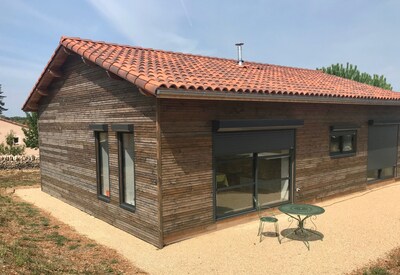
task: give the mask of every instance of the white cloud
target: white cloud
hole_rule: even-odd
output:
[[[184,2],[184,0],[180,0],[180,2],[184,11],[186,17],[188,22],[191,27],[193,26],[193,24],[188,11]]]
[[[145,47],[159,48],[187,52],[195,52],[198,44],[196,40],[190,39],[179,34],[179,30],[183,24],[191,24],[187,11],[183,9],[181,3],[168,1],[163,2],[151,0],[143,1],[134,0],[136,1],[123,0],[119,1],[99,0],[87,0],[91,5],[114,26],[117,31],[123,35],[133,43]]]
[[[62,29],[63,30],[68,30],[70,25],[56,18],[48,15],[36,9],[32,6],[25,3],[19,0],[12,0],[14,1],[9,1],[9,3],[12,7],[13,9],[18,11],[19,14],[24,14],[24,16],[29,16],[34,18],[41,22],[46,24],[46,25],[58,30]],[[27,24],[28,20],[18,20],[13,22],[14,24],[22,26],[24,25],[30,27],[34,27],[37,25],[35,24]]]

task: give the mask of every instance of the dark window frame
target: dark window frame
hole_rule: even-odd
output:
[[[118,143],[118,161],[119,183],[119,201],[120,207],[131,212],[135,212],[136,208],[136,175],[135,170],[136,172],[135,165],[136,164],[135,157],[135,148],[134,127],[132,124],[117,124],[111,126],[112,130],[116,132]],[[134,205],[125,202],[124,199],[125,187],[126,183],[124,181],[124,167],[125,163],[123,156],[123,141],[122,136],[127,133],[133,135],[133,140],[134,144],[133,145],[134,167],[133,166],[134,172],[134,177],[133,181],[135,193],[134,191]]]
[[[259,156],[258,158],[259,153],[251,152],[248,154],[252,154],[253,162],[253,168],[252,166],[254,182],[240,185],[236,185],[231,187],[226,187],[218,188],[216,180],[217,172],[217,157],[213,155],[213,178],[214,184],[213,188],[214,192],[214,220],[218,221],[242,215],[243,214],[252,212],[256,211],[256,206],[253,200],[253,208],[245,209],[229,214],[217,216],[216,209],[216,197],[218,192],[221,191],[232,190],[241,187],[249,186],[253,186],[253,196],[256,196],[258,200],[258,174],[259,164],[258,166]],[[264,205],[261,205],[261,209],[268,209],[276,207],[280,205],[289,203],[293,201],[294,193],[293,194],[294,186],[294,168],[295,152],[294,148],[289,148],[289,152],[285,154],[282,154],[269,157],[266,157],[266,159],[273,159],[285,157],[289,157],[289,177],[280,178],[289,180],[289,197],[287,201],[276,202]]]
[[[334,129],[332,126],[331,129],[329,136],[329,155],[334,158],[341,157],[346,157],[355,156],[357,151],[357,130],[355,129]],[[344,136],[348,136],[346,135],[351,135],[352,139],[352,150],[350,151],[343,151],[344,140]],[[339,139],[339,151],[337,152],[332,152],[332,138],[336,135]]]
[[[14,137],[13,140],[13,144],[15,145],[19,145],[19,137]]]
[[[216,178],[217,174],[217,157],[225,155],[226,151],[222,154],[218,148],[218,144],[216,142],[216,138],[222,133],[230,133],[234,134],[238,133],[249,134],[256,132],[285,132],[289,130],[293,131],[292,136],[293,140],[293,144],[283,149],[289,149],[289,175],[290,179],[289,186],[289,198],[287,203],[293,202],[295,197],[296,183],[296,173],[295,169],[296,165],[296,136],[297,128],[302,127],[304,123],[303,120],[294,120],[295,124],[290,119],[285,121],[289,121],[282,126],[278,126],[278,123],[269,123],[272,125],[262,125],[266,127],[257,128],[258,131],[252,127],[248,127],[247,123],[240,128],[240,130],[236,127],[233,129],[227,126],[229,125],[222,125],[217,121],[213,121],[212,159],[213,175],[213,218],[214,222],[227,219],[249,213],[255,212],[256,208],[253,201],[253,208],[236,212],[229,215],[217,216],[217,182]],[[285,203],[280,202],[261,206],[264,209],[274,208]],[[244,153],[264,152],[265,150],[248,148],[248,151],[238,152],[234,152],[239,154]],[[255,184],[253,195],[259,194]],[[265,148],[266,152],[270,150],[269,148]],[[286,120],[278,120],[281,122]]]
[[[106,124],[92,124],[94,125],[90,125],[90,129],[94,131],[95,142],[96,160],[96,173],[97,191],[97,195],[98,199],[103,201],[109,203],[111,199],[111,187],[110,172],[108,181],[109,179],[110,196],[103,195],[101,184],[101,171],[100,152],[99,154],[100,146],[100,141],[99,137],[100,133],[107,133],[108,143],[109,141],[108,125]],[[109,171],[110,171],[109,158],[109,152],[107,156],[108,158]]]

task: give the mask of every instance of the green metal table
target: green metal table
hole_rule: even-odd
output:
[[[290,235],[294,234],[298,235],[299,231],[303,237],[307,232],[314,234],[322,238],[323,237],[315,232],[315,231],[305,228],[304,225],[307,219],[324,213],[326,211],[321,207],[317,206],[308,204],[287,204],[277,207],[281,212],[287,215],[294,220],[298,222],[297,228],[290,234],[286,238]],[[316,224],[310,219],[314,225],[316,230]]]

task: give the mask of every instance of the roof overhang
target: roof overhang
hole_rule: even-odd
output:
[[[22,110],[26,112],[36,112],[38,107],[38,103],[41,97],[48,96],[47,88],[55,78],[62,77],[62,72],[60,69],[64,63],[68,56],[72,54],[72,52],[68,50],[61,45],[59,45],[52,56],[35,85],[23,106]]]
[[[213,100],[242,101],[265,102],[276,102],[299,103],[309,103],[332,104],[368,105],[377,105],[400,106],[400,101],[396,100],[369,99],[345,97],[321,96],[307,96],[275,94],[251,93],[237,93],[221,91],[199,90],[164,89],[157,89],[156,94],[157,98],[176,99]]]
[[[55,78],[63,77],[63,73],[61,68],[69,55],[79,55],[84,63],[89,66],[98,66],[106,71],[109,78],[117,80],[121,80],[123,79],[137,86],[142,94],[148,96],[155,96],[155,92],[158,87],[148,81],[148,80],[141,77],[133,77],[122,70],[115,69],[115,67],[110,64],[105,64],[102,60],[98,59],[94,62],[90,61],[85,55],[68,48],[60,44],[55,51],[42,73],[21,109],[26,112],[36,112],[38,109],[38,103],[41,98],[49,95],[48,87]]]
[[[119,65],[113,61],[93,54],[93,52],[68,42],[68,38],[61,38],[60,43],[32,90],[22,108],[23,111],[28,111],[37,112],[39,102],[42,97],[49,96],[49,87],[54,79],[63,77],[62,67],[69,55],[77,55],[81,58],[83,62],[89,66],[98,66],[104,70],[110,79],[119,80],[123,79],[138,87],[141,94],[148,96],[154,96],[158,98],[183,99],[198,100],[214,100],[266,102],[308,103],[331,104],[375,105],[396,106],[400,106],[400,95],[390,99],[387,96],[377,97],[346,95],[339,96],[329,95],[329,93],[320,94],[316,93],[305,94],[293,91],[259,90],[261,91],[236,89],[230,90],[211,88],[204,90],[200,90],[199,85],[196,90],[177,85],[167,86],[140,72]]]

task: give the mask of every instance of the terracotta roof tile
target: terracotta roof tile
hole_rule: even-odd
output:
[[[158,88],[166,88],[192,90],[204,90],[220,93],[227,91],[235,93],[258,94],[292,95],[314,97],[318,96],[329,97],[380,100],[400,100],[400,93],[390,91],[323,73],[321,71],[250,62],[245,62],[243,66],[239,66],[235,60],[180,53],[94,41],[78,38],[62,37],[59,46],[45,70],[51,67],[51,64],[57,55],[61,55],[60,50],[64,47],[75,53],[130,82],[155,95]],[[47,86],[51,80],[44,71],[24,106],[24,110],[29,109],[26,104],[36,105],[38,100],[35,91],[40,86],[42,79]],[[59,59],[65,60],[65,55]],[[37,100],[30,100],[33,96]]]

